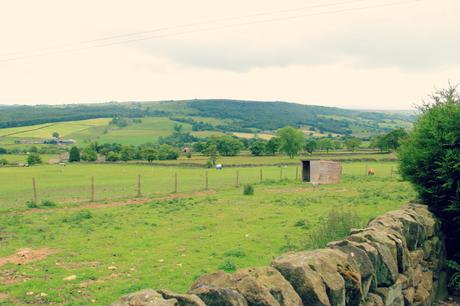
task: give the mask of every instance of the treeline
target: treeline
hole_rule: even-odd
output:
[[[46,123],[61,122],[77,120],[82,120],[98,118],[118,118],[125,117],[132,118],[150,116],[168,116],[171,114],[167,111],[147,109],[134,106],[130,104],[112,103],[103,103],[103,104],[69,105],[51,106],[47,105],[27,106],[23,105],[15,106],[2,106],[0,113],[0,128],[16,127],[33,125]]]
[[[129,146],[118,144],[119,143],[105,144],[91,143],[91,144],[81,149],[75,146],[70,149],[69,154],[69,162],[75,162],[84,161],[93,162],[98,160],[104,160],[109,162],[138,160],[145,160],[149,162],[156,160],[176,160],[180,155],[179,149],[166,144],[157,144],[149,143],[137,146]]]

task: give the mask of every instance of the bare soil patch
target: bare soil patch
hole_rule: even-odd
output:
[[[8,263],[19,265],[26,264],[30,262],[38,261],[44,259],[50,255],[55,253],[58,251],[53,249],[48,248],[36,249],[31,249],[27,248],[18,250],[15,254],[5,257],[0,258],[0,267]]]
[[[23,275],[19,274],[19,272],[14,270],[3,270],[1,271],[0,272],[0,285],[9,285],[21,282],[23,282],[29,279]]]

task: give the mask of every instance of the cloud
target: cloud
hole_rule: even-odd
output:
[[[274,67],[285,67],[295,65],[324,65],[340,63],[345,61],[354,66],[372,68],[396,68],[410,72],[430,71],[460,64],[460,32],[449,24],[436,28],[405,28],[405,24],[392,25],[379,23],[367,28],[355,25],[314,36],[307,36],[289,41],[272,42],[269,46],[264,42],[247,39],[231,40],[213,40],[166,39],[147,41],[133,45],[139,50],[152,56],[159,56],[168,58],[183,65],[205,68],[220,69],[241,72],[246,72],[252,69]]]

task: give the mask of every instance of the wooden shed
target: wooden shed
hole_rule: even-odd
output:
[[[340,182],[342,171],[342,166],[340,162],[324,160],[307,159],[301,160],[302,166],[302,180],[305,182],[309,182],[313,184],[336,184]]]

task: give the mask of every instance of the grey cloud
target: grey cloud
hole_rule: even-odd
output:
[[[150,55],[166,57],[184,65],[206,68],[219,69],[242,72],[257,68],[276,67],[283,67],[291,65],[314,65],[333,64],[345,58],[351,58],[356,65],[366,67],[396,67],[402,70],[417,71],[423,71],[443,68],[460,64],[460,33],[453,28],[434,31],[401,29],[396,26],[389,25],[383,29],[377,27],[364,29],[357,27],[338,30],[334,33],[320,37],[306,38],[301,43],[281,45],[267,48],[248,41],[226,42],[221,41],[200,43],[183,40],[158,40],[146,41],[135,46]]]

